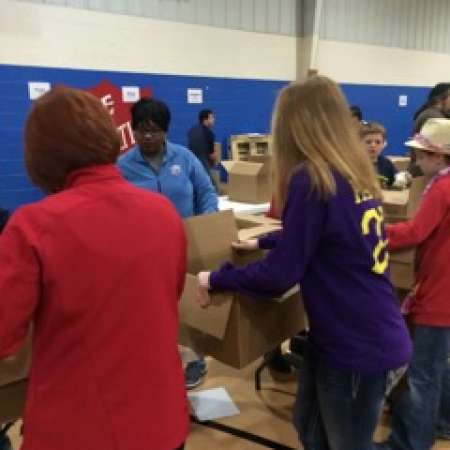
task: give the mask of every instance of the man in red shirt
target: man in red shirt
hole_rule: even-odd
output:
[[[450,371],[447,367],[447,360],[450,352],[450,157],[450,119],[430,119],[425,124],[420,133],[405,144],[414,148],[417,155],[417,162],[425,175],[432,178],[424,192],[420,207],[414,218],[408,222],[390,225],[387,230],[390,250],[418,247],[418,264],[414,297],[411,302],[409,313],[413,327],[414,355],[408,374],[408,388],[394,407],[392,423],[392,433],[387,443],[382,444],[379,448],[397,450],[427,450],[432,447],[436,432],[448,434],[450,411]]]

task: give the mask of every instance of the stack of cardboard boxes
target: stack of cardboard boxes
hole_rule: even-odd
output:
[[[222,161],[222,165],[229,174],[227,195],[231,201],[257,204],[269,202],[272,196],[271,143],[271,136],[255,135],[239,135],[230,137],[231,160],[227,161]]]
[[[230,149],[229,153],[230,159],[238,161],[251,161],[251,158],[265,156],[271,154],[271,135],[251,134],[247,134],[245,135],[234,135],[230,136]]]

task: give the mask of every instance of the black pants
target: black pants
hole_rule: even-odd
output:
[[[174,450],[184,450],[185,446],[185,444],[182,444],[181,446]]]

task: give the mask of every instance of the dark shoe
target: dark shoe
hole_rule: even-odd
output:
[[[304,331],[299,333],[294,337],[290,339],[289,346],[290,351],[295,354],[300,356],[304,356],[305,352],[305,348],[307,340],[307,333],[308,332]]]
[[[5,433],[1,432],[0,433],[0,450],[12,450],[12,446],[11,442],[9,438]]]
[[[376,443],[373,444],[375,450],[393,450],[392,447],[389,446],[388,441],[384,441],[386,442]]]
[[[189,362],[186,366],[184,373],[185,373],[185,385],[187,390],[192,389],[196,387],[201,384],[204,380],[205,376],[207,373],[207,365],[204,359],[200,359],[195,361]]]
[[[270,369],[276,372],[284,374],[292,374],[292,367],[283,355],[280,347],[277,348],[267,353],[264,357]]]
[[[450,434],[448,431],[438,430],[437,430],[436,434],[436,438],[442,440],[450,441]]]

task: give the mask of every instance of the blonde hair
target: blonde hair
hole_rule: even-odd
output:
[[[382,135],[384,140],[386,139],[386,128],[382,125],[380,123],[374,122],[368,122],[370,123],[363,124],[360,129],[360,137],[363,138],[367,136],[367,135],[376,134],[380,134]]]
[[[304,82],[295,82],[284,88],[278,96],[272,121],[274,163],[275,168],[276,203],[282,209],[286,199],[288,185],[293,174],[302,166],[307,170],[311,179],[312,189],[318,192],[322,197],[326,198],[336,193],[336,184],[332,171],[336,171],[348,180],[355,191],[372,195],[374,198],[381,199],[381,193],[373,165],[363,147],[353,124],[348,104],[336,83],[324,76],[315,76]]]

